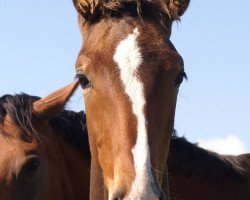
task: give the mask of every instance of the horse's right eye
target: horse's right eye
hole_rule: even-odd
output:
[[[82,88],[83,89],[84,89],[90,86],[90,82],[86,75],[85,75],[81,73],[77,74],[76,77],[77,77]]]
[[[41,164],[41,160],[38,158],[33,158],[29,160],[25,165],[25,170],[30,173],[30,172],[34,172],[37,171]]]
[[[187,79],[187,76],[185,72],[183,71],[181,71],[177,76],[174,82],[174,86],[177,88],[179,88],[184,79]]]

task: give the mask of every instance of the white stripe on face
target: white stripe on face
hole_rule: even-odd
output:
[[[138,69],[142,63],[142,57],[136,40],[139,34],[138,29],[139,28],[135,28],[132,34],[129,34],[127,38],[120,42],[113,57],[118,66],[120,70],[120,76],[125,88],[125,91],[129,98],[132,103],[132,108],[133,112],[137,119],[137,138],[136,143],[132,150],[135,168],[135,179],[133,182],[130,194],[124,199],[151,199],[149,200],[159,199],[154,193],[151,187],[154,182],[151,170],[150,153],[148,142],[146,126],[146,121],[144,112],[144,108],[146,103],[145,101],[143,84],[138,77]]]

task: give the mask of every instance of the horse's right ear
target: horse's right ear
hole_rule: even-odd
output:
[[[172,20],[179,20],[180,18],[184,13],[187,9],[189,5],[190,1],[191,0],[169,0],[168,6],[168,10],[169,9]]]
[[[42,120],[46,120],[46,121],[54,117],[55,117],[61,112],[71,96],[74,92],[79,84],[78,81],[76,81],[58,90],[39,100],[34,102],[33,105],[33,110],[35,114],[38,118]]]

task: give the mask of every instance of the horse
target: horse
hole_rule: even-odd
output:
[[[57,91],[42,99],[24,94],[12,96],[7,94],[0,98],[0,123],[1,129],[0,142],[1,154],[0,165],[1,169],[0,176],[0,199],[11,200],[17,198],[21,200],[44,199],[88,199],[89,187],[89,173],[91,159],[89,150],[88,139],[88,134],[86,124],[85,115],[83,111],[78,113],[63,109],[71,90],[68,85],[66,94],[64,89]],[[178,137],[174,133],[170,141],[170,146],[168,159],[167,163],[169,172],[169,183],[170,197],[174,200],[198,200],[202,199],[207,200],[217,200],[224,199],[231,200],[238,199],[247,200],[250,195],[249,187],[250,185],[250,154],[236,156],[220,155],[201,148],[196,145],[189,142],[184,137]],[[55,190],[54,186],[62,186]],[[42,177],[50,177],[45,179]]]
[[[5,95],[0,98],[0,199],[7,200],[53,200],[58,199],[77,200],[88,199],[89,193],[90,155],[86,130],[85,126],[85,116],[83,112],[77,113],[63,109],[70,96],[78,84],[75,82],[41,99],[37,97],[24,94],[14,95]]]
[[[178,137],[174,134],[171,140],[168,161],[168,167],[170,191],[171,200],[224,200],[249,200],[250,196],[250,154],[244,154],[236,156],[228,155],[221,155],[216,153],[199,147],[195,144],[190,143],[183,137]]]
[[[90,200],[107,199],[111,200],[122,199],[169,199],[166,166],[170,139],[173,128],[177,95],[179,87],[186,76],[184,69],[184,61],[170,40],[172,23],[183,15],[188,7],[190,0],[72,0],[78,14],[78,22],[83,41],[75,66],[77,77],[83,90],[85,101],[86,117],[89,136],[90,148],[92,158],[91,163]]]

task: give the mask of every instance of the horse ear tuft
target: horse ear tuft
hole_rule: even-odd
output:
[[[58,115],[64,108],[69,99],[75,91],[79,83],[77,81],[74,82],[58,90],[39,100],[34,102],[33,105],[33,110],[35,114],[39,119],[46,120],[46,121],[54,117],[58,116]]]
[[[187,9],[189,5],[190,1],[191,0],[169,0],[169,2],[168,6],[172,20],[179,20],[180,18],[184,13]]]
[[[73,0],[74,5],[79,14],[86,19],[92,19],[99,15],[101,11],[100,7],[101,3],[101,1],[99,0]]]
[[[142,14],[141,11],[143,3],[144,4],[149,4],[158,7],[160,6],[160,10],[166,12],[166,13],[171,19],[172,20],[179,20],[181,15],[182,16],[189,6],[190,0],[106,0],[108,1],[100,0],[73,0],[74,5],[79,14],[86,20],[93,20],[98,19],[101,15],[109,13],[113,11],[117,11],[119,12],[126,8],[126,7],[130,2],[131,6],[132,4],[136,4],[138,13],[140,15]]]

